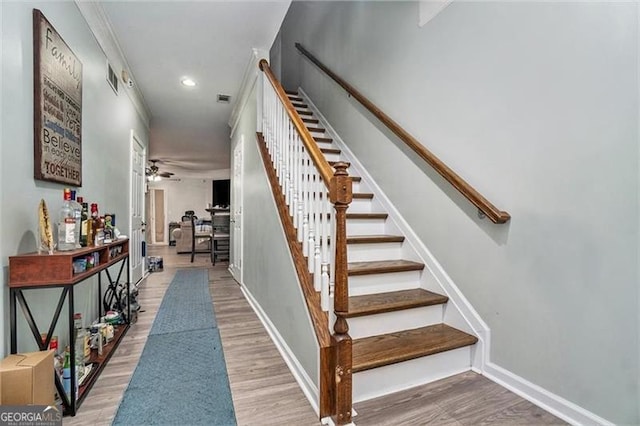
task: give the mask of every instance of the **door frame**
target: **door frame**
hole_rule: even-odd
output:
[[[243,185],[244,163],[244,153],[245,139],[244,134],[241,134],[238,142],[234,148],[232,155],[233,161],[231,175],[232,180],[231,191],[231,208],[230,215],[231,222],[230,237],[231,251],[230,258],[234,260],[229,265],[229,270],[236,281],[243,283],[243,256],[244,252],[243,241],[244,222],[243,205]],[[236,228],[236,222],[239,216],[239,226]],[[239,215],[235,215],[238,210]],[[239,182],[235,181],[239,178]]]
[[[137,134],[134,129],[131,129],[130,136],[130,155],[129,176],[131,180],[129,187],[129,209],[128,220],[130,241],[133,237],[133,219],[132,221],[134,203],[133,199],[135,194],[134,187],[134,183],[132,179],[134,164],[134,160],[135,144],[141,149],[142,159],[142,178],[143,180],[138,202],[140,203],[142,228],[145,228],[146,211],[145,210],[145,190],[146,183],[144,174],[144,170],[146,163],[146,148]],[[144,279],[147,273],[145,266],[146,262],[146,251],[143,255],[142,248],[145,243],[145,232],[141,232],[140,239],[140,246],[137,250],[140,250],[142,272],[141,270],[141,279]],[[130,258],[129,263],[129,269],[130,277],[134,277],[134,266]],[[136,248],[131,247],[130,249],[136,250]]]

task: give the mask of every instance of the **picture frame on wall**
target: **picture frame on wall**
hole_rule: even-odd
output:
[[[34,92],[34,179],[62,183],[78,187],[82,186],[82,64],[52,25],[38,9],[33,9]]]

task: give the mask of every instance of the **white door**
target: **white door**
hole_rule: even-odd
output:
[[[144,191],[145,181],[145,150],[135,132],[131,130],[131,160],[130,164],[131,168],[130,209],[130,263],[131,283],[136,284],[142,279],[144,272],[143,244],[145,239],[144,234],[144,201],[145,195]]]
[[[231,216],[230,221],[231,229],[230,242],[231,246],[229,270],[237,281],[242,283],[242,258],[243,254],[242,249],[242,210],[243,206],[242,189],[243,165],[243,157],[244,135],[241,135],[240,140],[234,151],[233,173],[231,201]]]

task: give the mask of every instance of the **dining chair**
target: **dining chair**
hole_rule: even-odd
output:
[[[194,215],[190,216],[192,238],[191,241],[191,263],[193,263],[195,255],[196,247],[196,239],[203,240],[208,240],[209,251],[210,253],[212,264],[215,262],[214,257],[214,248],[213,231],[197,231],[196,228],[197,227],[196,220],[197,220]]]

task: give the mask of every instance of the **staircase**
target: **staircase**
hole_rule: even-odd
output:
[[[349,291],[349,310],[347,315],[350,335],[353,340],[353,401],[358,402],[436,380],[471,369],[474,345],[479,340],[473,335],[444,323],[446,309],[456,309],[448,306],[449,298],[439,293],[440,289],[423,262],[395,225],[357,171],[349,168],[353,183],[353,200],[347,212],[347,232]],[[325,129],[329,127],[302,94],[287,92],[289,98],[330,165],[338,161],[351,162],[335,142],[332,134]]]

